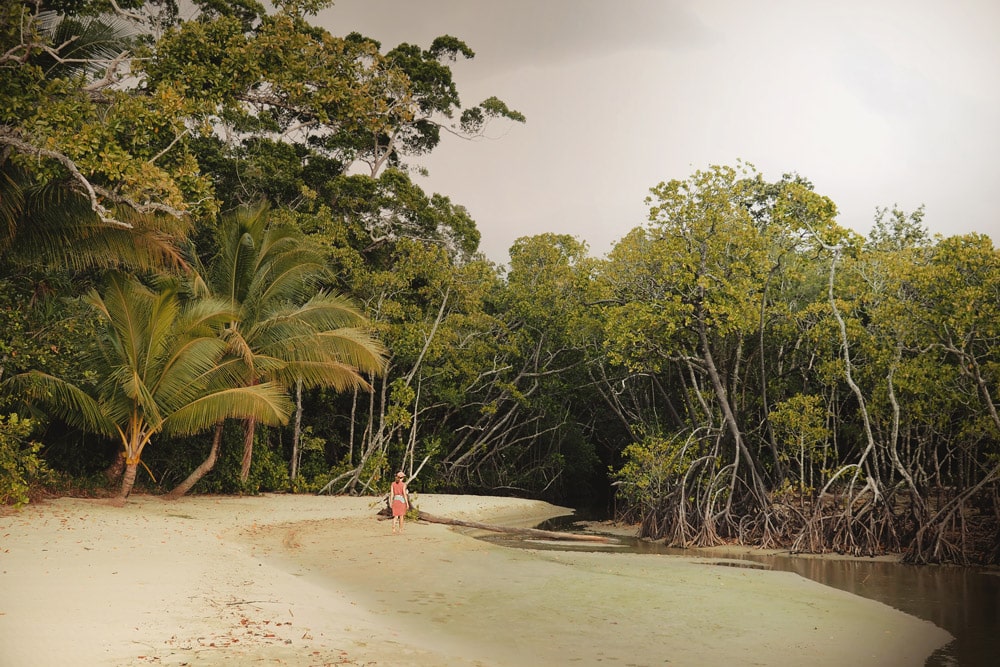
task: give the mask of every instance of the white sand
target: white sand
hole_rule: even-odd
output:
[[[787,573],[715,566],[689,559],[638,554],[519,550],[492,545],[442,525],[408,522],[404,535],[391,536],[389,522],[377,519],[378,499],[276,495],[251,498],[189,497],[173,503],[153,497],[133,497],[123,509],[95,500],[59,499],[0,516],[0,665],[418,665],[803,665],[917,665],[951,638],[940,628],[882,605]],[[508,525],[529,525],[566,511],[537,501],[459,496],[421,495],[417,505],[433,514]]]

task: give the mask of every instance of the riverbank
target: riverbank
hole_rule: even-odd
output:
[[[0,664],[65,665],[131,665],[140,664],[417,665],[625,664],[634,665],[917,665],[950,638],[942,629],[881,604],[816,584],[790,573],[711,565],[694,559],[665,559],[627,553],[515,550],[489,544],[442,525],[411,522],[402,536],[391,536],[389,524],[375,516],[380,502],[369,497],[266,496],[251,498],[191,497],[172,503],[153,497],[135,497],[122,509],[94,500],[58,499],[0,517]],[[421,495],[419,508],[433,514],[507,525],[531,525],[567,511],[544,503],[512,499]]]

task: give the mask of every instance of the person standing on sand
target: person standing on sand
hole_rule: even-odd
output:
[[[390,504],[393,518],[392,533],[403,533],[403,524],[406,513],[410,506],[407,487],[406,486],[404,473],[401,471],[396,474],[395,481],[391,484],[390,499]]]

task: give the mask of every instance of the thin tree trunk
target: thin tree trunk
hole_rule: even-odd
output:
[[[301,432],[302,402],[302,382],[300,380],[296,382],[296,410],[294,423],[293,436],[292,451],[290,467],[290,480],[294,482],[297,477],[299,460],[299,451]]]
[[[216,424],[213,440],[209,454],[203,462],[180,484],[167,494],[166,498],[172,500],[179,498],[186,494],[193,486],[209,472],[211,471],[216,463],[223,433],[223,421]]]
[[[761,508],[767,503],[767,495],[757,463],[745,444],[736,418],[712,355],[703,317],[699,317],[697,327],[702,349],[702,357],[719,406],[723,415],[723,419],[736,446],[737,452],[737,459],[741,456],[746,461],[751,477],[752,487]]]
[[[358,388],[355,386],[353,394],[351,405],[350,425],[349,436],[349,441],[348,464],[353,466],[354,460],[355,438],[356,421],[356,417],[358,398]]]
[[[248,479],[252,459],[256,420],[251,418],[246,420],[246,426],[244,436],[244,442],[243,455],[241,465],[241,482],[245,483]]]
[[[760,386],[761,406],[764,416],[764,423],[767,440],[772,456],[775,469],[775,473],[772,482],[772,488],[779,487],[785,476],[784,466],[780,457],[776,440],[769,415],[770,411],[767,392],[767,374],[765,370],[766,349],[765,344],[765,326],[767,295],[771,282],[780,267],[780,262],[770,270],[761,295],[761,299],[758,332],[759,351],[761,368],[760,377]]]
[[[416,455],[415,451],[416,447],[418,428],[419,406],[422,383],[420,377],[418,377],[414,403],[413,413],[411,419],[411,427],[407,446],[402,465],[402,469],[406,469],[406,461],[408,457],[410,461],[409,470],[411,474],[416,463]]]

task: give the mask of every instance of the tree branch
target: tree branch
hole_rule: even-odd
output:
[[[101,203],[94,185],[81,173],[72,159],[62,153],[55,151],[35,146],[30,143],[7,134],[0,133],[0,143],[11,147],[24,153],[52,159],[59,163],[67,170],[90,201],[91,208],[101,221],[110,224],[125,228],[133,228],[130,224],[115,219]]]
[[[75,162],[68,156],[60,152],[35,146],[29,142],[0,130],[0,145],[5,145],[26,154],[55,160],[67,170],[78,187],[90,202],[91,208],[102,222],[122,228],[133,229],[132,225],[117,219],[101,202],[102,198],[125,205],[140,213],[161,212],[179,218],[184,217],[187,213],[179,209],[157,202],[140,203],[120,194],[115,193],[101,186],[91,183],[79,170]]]

